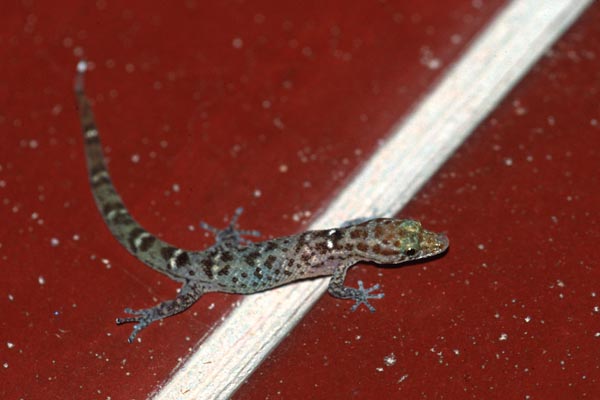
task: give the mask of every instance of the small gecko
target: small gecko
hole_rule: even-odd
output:
[[[134,323],[133,330],[127,341],[133,342],[138,333],[153,322],[183,312],[207,292],[220,292],[240,294],[250,294],[274,288],[297,280],[322,276],[331,276],[327,291],[334,297],[354,300],[353,312],[363,303],[371,312],[375,311],[368,299],[381,299],[385,294],[376,292],[380,285],[365,288],[362,281],[358,281],[358,288],[344,286],[345,275],[350,267],[361,261],[382,264],[397,264],[440,254],[448,248],[448,240],[445,235],[427,231],[417,221],[386,218],[377,218],[332,229],[308,231],[296,235],[255,242],[248,241],[244,236],[259,236],[258,232],[236,229],[242,209],[237,209],[226,228],[220,230],[201,222],[201,227],[214,234],[216,243],[202,251],[182,249],[165,242],[143,228],[129,213],[111,181],[104,158],[98,131],[90,104],[84,92],[84,75],[87,69],[87,62],[79,61],[74,87],[81,122],[89,179],[97,207],[112,234],[130,253],[155,270],[183,284],[175,298],[146,309],[134,310],[127,307],[124,312],[132,316],[116,319],[116,324]]]

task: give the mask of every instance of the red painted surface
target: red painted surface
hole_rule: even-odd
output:
[[[237,297],[210,293],[189,311],[143,331],[142,343],[126,344],[130,328],[113,325],[124,307],[146,307],[172,296],[177,285],[140,264],[115,242],[97,213],[88,187],[78,122],[71,89],[74,67],[81,52],[96,65],[87,78],[114,181],[134,215],[150,230],[183,247],[203,248],[212,242],[206,234],[187,228],[202,219],[216,226],[240,204],[246,208],[241,225],[275,236],[301,231],[376,147],[379,140],[410,109],[504,1],[495,0],[475,8],[469,0],[447,2],[369,2],[349,4],[339,1],[290,4],[277,2],[164,5],[128,1],[126,8],[109,2],[15,3],[4,5],[0,35],[0,217],[0,377],[2,398],[145,398],[229,309]],[[304,393],[319,397],[395,393],[451,393],[484,393],[506,376],[532,386],[542,374],[558,377],[553,388],[565,388],[565,382],[594,384],[593,355],[577,369],[573,364],[596,341],[592,270],[595,265],[587,242],[576,235],[598,235],[590,229],[589,184],[579,184],[584,163],[594,155],[590,104],[593,94],[582,95],[597,82],[597,60],[584,53],[598,48],[589,16],[587,27],[548,60],[537,82],[522,85],[519,99],[527,112],[521,116],[509,101],[493,126],[489,122],[403,214],[424,220],[432,230],[449,230],[453,251],[434,263],[395,270],[355,269],[349,279],[381,282],[388,293],[375,314],[347,314],[348,303],[326,297],[238,396],[248,398]],[[394,353],[397,363],[386,368],[382,357]],[[554,75],[554,87],[538,81]],[[577,64],[568,51],[576,48]]]
[[[387,297],[377,302],[377,312],[346,313],[344,304],[326,296],[233,397],[238,400],[271,398],[356,399],[422,398],[575,399],[600,397],[600,264],[596,250],[600,237],[599,191],[600,133],[600,7],[595,5],[529,74],[402,213],[447,230],[451,243],[449,254],[433,262],[396,269],[357,268],[349,274],[350,281],[381,282]]]

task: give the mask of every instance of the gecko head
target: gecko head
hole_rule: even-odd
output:
[[[382,218],[369,221],[360,225],[365,225],[369,234],[366,241],[367,252],[375,262],[381,263],[394,264],[419,259],[436,255],[445,251],[448,247],[448,239],[445,235],[432,232],[422,228],[421,224],[417,221],[411,220],[387,219]]]

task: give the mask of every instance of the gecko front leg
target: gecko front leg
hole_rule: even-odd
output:
[[[197,301],[201,297],[204,292],[203,288],[197,283],[187,281],[183,286],[175,299],[166,301],[147,309],[133,310],[127,307],[123,312],[134,315],[133,317],[117,318],[116,321],[117,325],[128,323],[136,323],[131,334],[128,339],[129,343],[133,342],[137,334],[143,329],[155,321],[160,320],[184,311]]]
[[[358,280],[358,288],[344,286],[344,282],[347,270],[352,266],[352,264],[348,265],[342,264],[335,268],[328,286],[328,291],[332,296],[343,299],[351,299],[355,300],[355,304],[350,309],[352,313],[363,303],[371,312],[375,312],[375,308],[369,303],[369,299],[380,299],[384,297],[384,293],[378,293],[374,294],[371,292],[378,290],[380,287],[379,283],[369,288],[365,288],[362,281]]]

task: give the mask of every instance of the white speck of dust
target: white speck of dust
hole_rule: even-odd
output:
[[[513,165],[513,161],[512,158],[505,158],[504,160],[504,164],[507,166],[511,166]]]
[[[532,318],[530,316],[526,316],[524,319],[524,321],[528,323],[530,322]]]
[[[393,353],[390,354],[384,357],[384,362],[387,367],[391,366],[395,364],[397,360],[395,354]]]
[[[133,64],[129,63],[125,65],[125,70],[127,73],[131,73],[135,71],[135,66]]]
[[[44,277],[40,275],[38,278],[38,282],[40,285],[44,285],[46,282]]]
[[[523,106],[522,106],[518,100],[513,102],[513,106],[514,108],[515,114],[521,116],[527,114],[527,109]]]
[[[179,192],[180,190],[180,185],[176,183],[175,182],[172,186],[172,190],[175,192]]]
[[[140,160],[140,155],[136,153],[131,156],[131,161],[134,163],[138,163]]]
[[[56,115],[55,116],[60,114],[63,108],[61,104],[57,104],[52,108],[51,113],[52,115]]]
[[[74,234],[72,237],[72,238],[74,241],[78,241],[80,238],[81,237],[77,234]]]
[[[408,374],[406,374],[402,375],[398,380],[397,383],[401,383],[406,380],[409,376]]]
[[[378,372],[383,372],[383,368],[381,367],[377,367],[376,370]]]
[[[32,150],[33,149],[37,148],[39,144],[37,140],[33,139],[31,141],[30,139],[29,146]]]
[[[52,247],[56,247],[58,246],[60,242],[58,238],[51,238],[50,243]]]
[[[208,310],[213,310],[215,307],[215,303],[211,303],[208,307]]]
[[[86,71],[87,69],[87,62],[82,60],[80,61],[79,61],[76,68],[77,70],[77,72],[82,73]]]
[[[110,260],[109,260],[105,258],[104,258],[100,260],[102,261],[101,262],[106,266],[106,269],[110,269],[111,267]]]
[[[596,119],[591,119],[590,124],[593,126],[598,126],[599,124],[598,120]]]
[[[232,46],[236,49],[241,49],[243,46],[243,41],[241,38],[237,37],[232,40]]]
[[[504,333],[500,333],[502,334],[500,335],[498,340],[501,341],[506,341],[508,338],[508,334]]]
[[[313,55],[313,51],[311,47],[307,46],[304,46],[301,51],[304,56],[307,57],[311,57]]]
[[[561,280],[557,280],[557,286],[562,287],[560,288],[564,288],[566,286],[564,282]]]
[[[255,189],[253,192],[253,196],[256,198],[258,198],[262,196],[262,193],[260,189]]]
[[[477,247],[479,250],[483,250],[485,249],[485,245],[483,244],[478,244]]]
[[[279,167],[279,172],[284,173],[286,173],[288,170],[288,166],[285,164],[281,164]]]
[[[460,350],[459,349],[455,349],[453,350],[454,354],[458,356],[460,354]]]
[[[5,362],[3,365],[4,368],[8,368],[9,366],[9,364]]]
[[[273,119],[273,125],[277,128],[282,130],[285,127],[282,121],[279,117],[277,117]]]
[[[594,336],[597,338],[600,337],[600,332],[596,332]]]
[[[7,348],[10,349],[14,348],[14,343],[10,342],[7,342]]]
[[[433,70],[439,69],[441,67],[442,63],[440,59],[433,56],[433,52],[431,50],[428,46],[423,46],[420,51],[421,52],[420,63],[430,69]]]
[[[62,43],[65,48],[71,48],[73,45],[73,39],[69,37],[64,37]]]
[[[451,43],[456,45],[461,43],[462,41],[463,40],[461,35],[459,34],[454,34],[450,37],[450,41]]]

